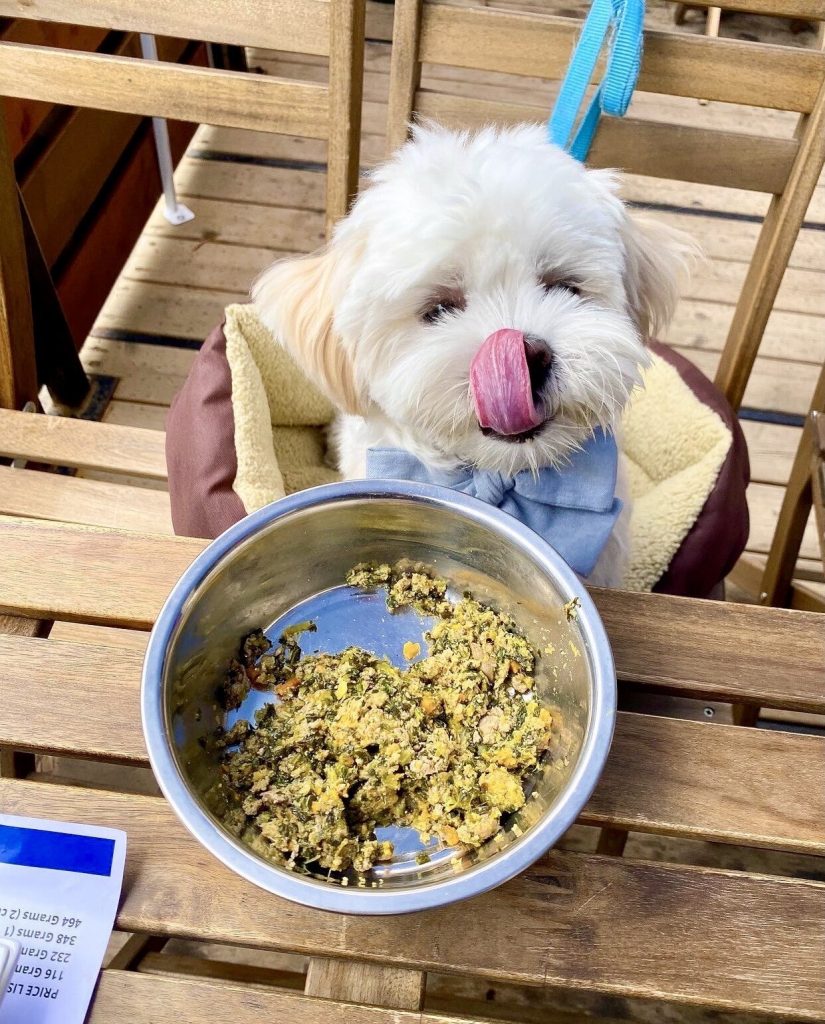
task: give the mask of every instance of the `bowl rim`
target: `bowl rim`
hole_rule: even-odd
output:
[[[611,744],[616,715],[616,675],[611,648],[599,614],[583,583],[553,547],[513,516],[470,495],[437,485],[391,480],[358,480],[325,484],[288,495],[248,515],[211,542],[184,571],[160,610],[148,642],[141,679],[141,712],[144,737],[154,775],[163,793],[184,826],[217,859],[250,882],[274,894],[314,909],[354,914],[388,915],[434,908],[481,894],[521,873],[547,851],[577,819],[601,775]],[[541,819],[510,847],[456,875],[398,890],[334,886],[268,863],[224,830],[201,804],[184,779],[167,734],[163,681],[167,650],[192,595],[213,569],[234,550],[275,521],[316,506],[370,498],[410,501],[445,507],[491,529],[518,548],[549,574],[567,602],[577,596],[581,606],[578,623],[585,639],[593,676],[589,727],[575,769],[554,804],[552,816]]]

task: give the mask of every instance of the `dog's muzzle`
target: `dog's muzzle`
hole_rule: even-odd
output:
[[[551,371],[552,355],[545,343],[514,329],[504,328],[493,333],[484,342],[472,361],[470,369],[470,383],[478,422],[482,429],[509,438],[529,434],[543,424],[547,418],[547,410],[541,393]]]

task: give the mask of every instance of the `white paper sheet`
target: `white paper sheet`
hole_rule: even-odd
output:
[[[84,1019],[111,932],[121,892],[126,846],[126,832],[106,828],[0,814],[0,936],[16,940],[21,946],[20,957],[0,1006],[0,1024],[82,1024]]]

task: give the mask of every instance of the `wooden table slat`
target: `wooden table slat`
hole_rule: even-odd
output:
[[[821,969],[825,943],[825,884],[723,871],[557,852],[512,881],[473,900],[432,911],[397,917],[353,917],[310,910],[263,893],[218,863],[186,832],[164,800],[16,780],[0,780],[0,804],[6,812],[128,828],[127,860],[118,928],[287,950],[309,955],[343,956],[401,967],[476,975],[530,985],[557,985],[754,1012],[760,1010],[807,1020],[825,1019],[825,977]]]
[[[122,530],[169,535],[173,533],[169,495],[167,491],[21,468],[12,468],[0,465],[0,513],[50,520],[108,527]]]
[[[202,540],[143,535],[53,522],[41,522],[5,517],[0,520],[0,557],[4,570],[0,578],[0,610],[28,614],[34,617],[149,629],[173,584],[207,543]]]
[[[102,974],[87,1024],[179,1024],[256,1024],[280,1022],[284,1024],[422,1024],[473,1024],[466,1018],[405,1011],[374,1006],[359,1006],[337,1000],[307,996],[285,991],[229,982],[123,971],[106,970]],[[155,963],[161,964],[164,956],[155,957]]]
[[[825,738],[625,713],[620,713],[611,754],[602,778],[581,819],[587,823],[809,853],[825,853]],[[147,764],[139,705],[141,653],[127,648],[0,636],[0,747]]]
[[[816,613],[651,594],[635,594],[603,590],[592,593],[611,642],[619,679],[637,682],[680,695],[735,702],[748,701],[763,706],[818,713],[825,711],[825,621]]]
[[[818,614],[657,595],[595,590],[593,594],[610,638],[619,678],[684,695],[726,701],[748,701],[763,706],[817,713],[825,710],[825,628]],[[0,522],[0,612],[148,630],[175,581],[207,543],[200,539],[152,537],[82,526],[1,517]]]
[[[96,470],[161,480],[166,480],[165,437],[161,431],[54,416],[36,415],[0,408],[0,456],[23,459],[44,464]]]

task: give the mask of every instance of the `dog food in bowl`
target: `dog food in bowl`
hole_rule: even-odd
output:
[[[582,583],[557,554],[533,532],[502,511],[454,490],[398,481],[351,481],[299,492],[254,513],[209,545],[184,573],[160,613],[149,642],[143,676],[142,705],[144,733],[152,766],[164,793],[190,832],[229,868],[269,892],[321,909],[360,914],[394,914],[440,906],[478,894],[513,877],[543,854],[575,820],[593,787],[609,747],[615,708],[615,674],[606,637],[597,612]],[[243,670],[227,680],[228,712],[215,697],[242,637],[250,637],[244,654],[254,674],[262,657],[284,636],[289,657],[299,661],[359,648],[405,673],[434,655],[426,635],[444,620],[405,604],[389,611],[387,589],[345,584],[347,573],[358,563],[396,566],[405,559],[431,568],[431,578],[450,581],[446,597],[455,605],[466,591],[483,607],[508,616],[536,656],[531,675],[536,702],[552,714],[550,745],[524,779],[524,806],[500,816],[501,827],[477,847],[436,836],[433,822],[428,843],[413,826],[375,826],[375,841],[393,843],[392,860],[376,860],[369,870],[322,868],[295,855],[293,868],[264,851],[254,818],[227,827],[227,818],[251,793],[228,788],[224,761],[241,747],[217,747],[213,739],[219,726],[230,732],[240,718],[255,727],[257,712],[273,702],[273,691]],[[389,596],[393,605],[408,584],[403,581]],[[264,625],[267,640],[254,631]]]
[[[295,628],[272,647],[261,629],[245,637],[218,693],[226,711],[239,709],[253,685],[274,697],[254,713],[254,724],[243,717],[218,732],[213,742],[226,750],[221,767],[225,826],[268,858],[288,868],[314,872],[364,872],[393,858],[394,843],[380,832],[390,827],[415,829],[425,846],[417,863],[429,862],[428,848],[476,849],[500,831],[505,816],[523,807],[530,776],[550,746],[553,715],[537,697],[533,675],[537,654],[510,617],[466,595],[454,601],[447,598],[447,582],[420,567],[358,566],[347,575],[347,584],[364,589],[386,588],[388,611],[411,608],[436,620],[424,636],[426,655],[403,668],[360,647],[302,657]],[[404,656],[419,648],[419,644],[405,644]]]

